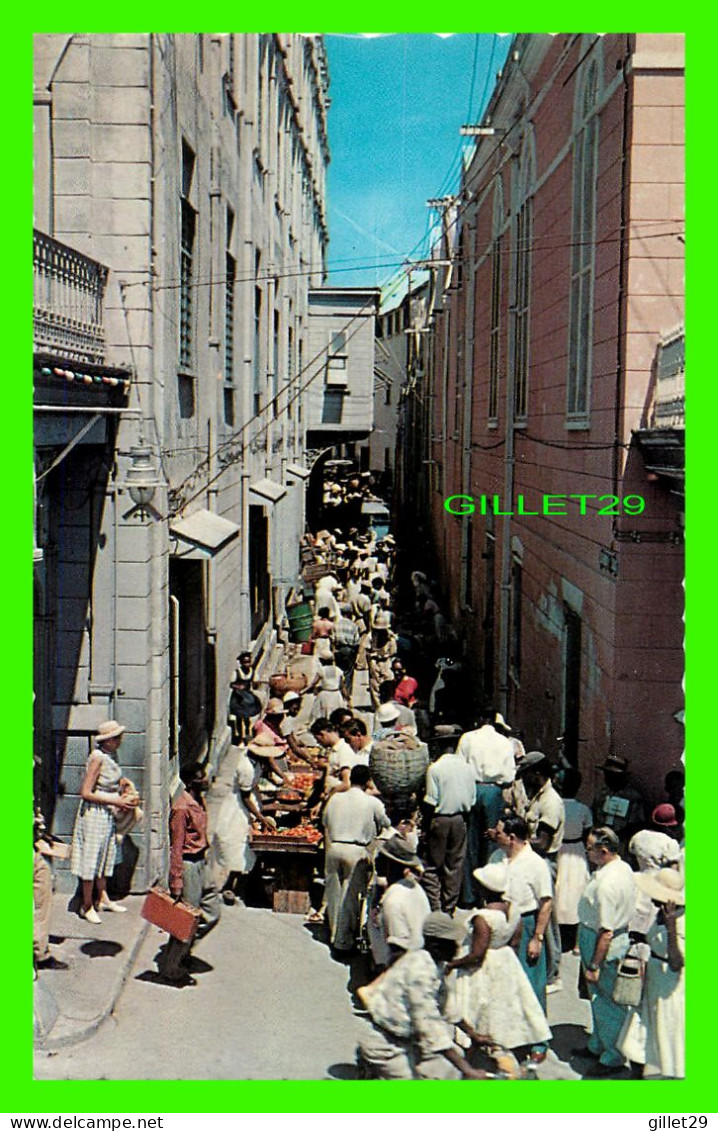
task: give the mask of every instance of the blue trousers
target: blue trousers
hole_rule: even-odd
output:
[[[626,1006],[616,1004],[612,999],[612,993],[617,974],[618,960],[603,962],[597,983],[587,982],[591,1008],[593,1030],[587,1046],[599,1059],[602,1064],[613,1067],[622,1067],[625,1059],[615,1046],[627,1015],[628,1010]],[[579,924],[578,941],[582,962],[585,968],[592,962],[598,932]]]
[[[469,816],[467,848],[464,872],[464,901],[467,906],[474,906],[477,887],[472,872],[486,863],[492,847],[486,836],[487,829],[494,828],[503,815],[504,809],[503,793],[499,785],[477,783],[475,801]]]
[[[542,1008],[546,1013],[547,958],[545,944],[542,948],[540,955],[536,962],[530,962],[527,953],[528,944],[535,931],[538,913],[535,911],[522,915],[522,932],[518,955],[520,963],[525,972]]]

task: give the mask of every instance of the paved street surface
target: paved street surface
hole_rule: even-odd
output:
[[[153,956],[166,936],[152,927],[141,947],[114,1012],[90,1038],[77,1046],[36,1054],[35,1075],[37,1079],[355,1079],[354,1052],[367,1021],[355,1012],[349,983],[367,981],[366,972],[333,961],[325,944],[315,940],[300,916],[279,915],[266,910],[227,907],[217,929],[194,947],[194,974],[198,985],[180,990],[151,983],[147,978],[154,970]],[[582,1044],[589,1009],[567,988],[549,998],[549,1014],[559,1055],[568,1058],[570,1047]],[[552,1053],[536,1074],[541,1078],[576,1078],[585,1061],[568,1063]],[[576,977],[577,959],[564,957],[564,986]],[[100,965],[102,956],[87,961]]]
[[[56,1044],[99,1024],[82,1042],[35,1053],[36,1079],[356,1079],[355,1048],[368,1023],[351,991],[372,978],[363,956],[350,966],[334,961],[318,927],[305,925],[303,917],[239,906],[225,907],[218,927],[192,949],[196,986],[180,989],[154,984],[155,955],[167,936],[151,925],[141,939],[140,897],[127,899],[128,915],[105,915],[101,927],[92,928],[65,910],[66,897],[56,897],[52,931],[64,941],[53,947],[55,954],[70,962],[70,971],[41,972],[40,983],[56,995],[61,1014],[49,1034]],[[549,995],[549,1020],[555,1037],[547,1061],[536,1069],[538,1079],[578,1079],[592,1061],[572,1058],[571,1049],[584,1045],[591,1012],[577,994],[578,958],[566,954],[562,961],[563,991]],[[238,752],[232,747],[207,798],[211,827],[217,807],[231,786]],[[367,708],[366,673],[358,673],[353,687],[355,708]],[[103,1021],[100,1014],[114,1001],[114,1011]]]
[[[37,1055],[35,1074],[38,1079],[320,1079],[349,1072],[353,1067],[355,1047],[364,1022],[352,1013],[352,1002],[347,990],[348,967],[332,961],[327,948],[316,943],[300,916],[280,915],[268,911],[233,907],[225,909],[220,926],[193,948],[196,986],[178,990],[143,980],[155,969],[153,957],[166,935],[152,927],[145,940],[114,1013],[90,1040],[71,1048]]]

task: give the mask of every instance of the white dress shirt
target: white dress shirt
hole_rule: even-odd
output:
[[[543,823],[553,830],[553,834],[546,851],[550,854],[557,853],[563,842],[565,822],[565,809],[563,800],[548,780],[530,800],[525,813],[525,817],[532,837],[536,835],[539,823]]]
[[[633,871],[627,863],[616,857],[593,873],[579,902],[578,909],[580,923],[597,932],[604,930],[616,931],[627,927],[632,915],[635,903],[635,884]]]
[[[474,803],[476,791],[476,785],[473,770],[459,754],[447,752],[427,768],[425,801],[434,806],[434,810],[437,815],[451,815],[470,811]]]
[[[348,790],[334,793],[327,802],[322,819],[330,844],[343,843],[367,845],[385,828],[389,827],[390,823],[382,802],[375,796],[367,793],[357,785]]]
[[[423,925],[431,910],[428,898],[419,883],[414,878],[403,878],[388,887],[380,902],[382,921],[387,943],[408,951],[421,949],[423,945]]]
[[[546,860],[533,851],[530,845],[526,844],[513,858],[508,860],[508,882],[505,894],[508,901],[515,906],[521,915],[538,910],[540,903],[544,898],[553,898],[553,885],[549,867]]]
[[[515,762],[513,748],[509,739],[498,733],[489,723],[476,730],[465,732],[459,740],[457,751],[472,768],[476,782],[484,784],[496,784],[513,782],[515,775]]]

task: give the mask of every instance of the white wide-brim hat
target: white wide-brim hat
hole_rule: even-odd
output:
[[[120,725],[114,720],[108,720],[100,724],[95,739],[99,743],[111,738],[118,737],[123,734],[126,729],[125,725]]]

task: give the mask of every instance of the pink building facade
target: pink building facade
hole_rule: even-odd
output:
[[[437,269],[423,407],[405,429],[405,463],[423,469],[424,482],[413,493],[426,520],[438,578],[452,622],[460,626],[474,679],[475,706],[494,702],[534,747],[565,755],[583,772],[586,796],[601,783],[598,768],[609,753],[624,757],[650,800],[661,797],[664,774],[680,764],[683,747],[683,508],[681,467],[669,478],[650,468],[638,437],[655,422],[656,386],[665,342],[683,342],[683,38],[679,35],[517,35],[485,116],[458,197],[444,202],[451,266]],[[671,418],[676,464],[682,466],[682,406]],[[407,496],[400,507],[408,519],[414,503]]]

